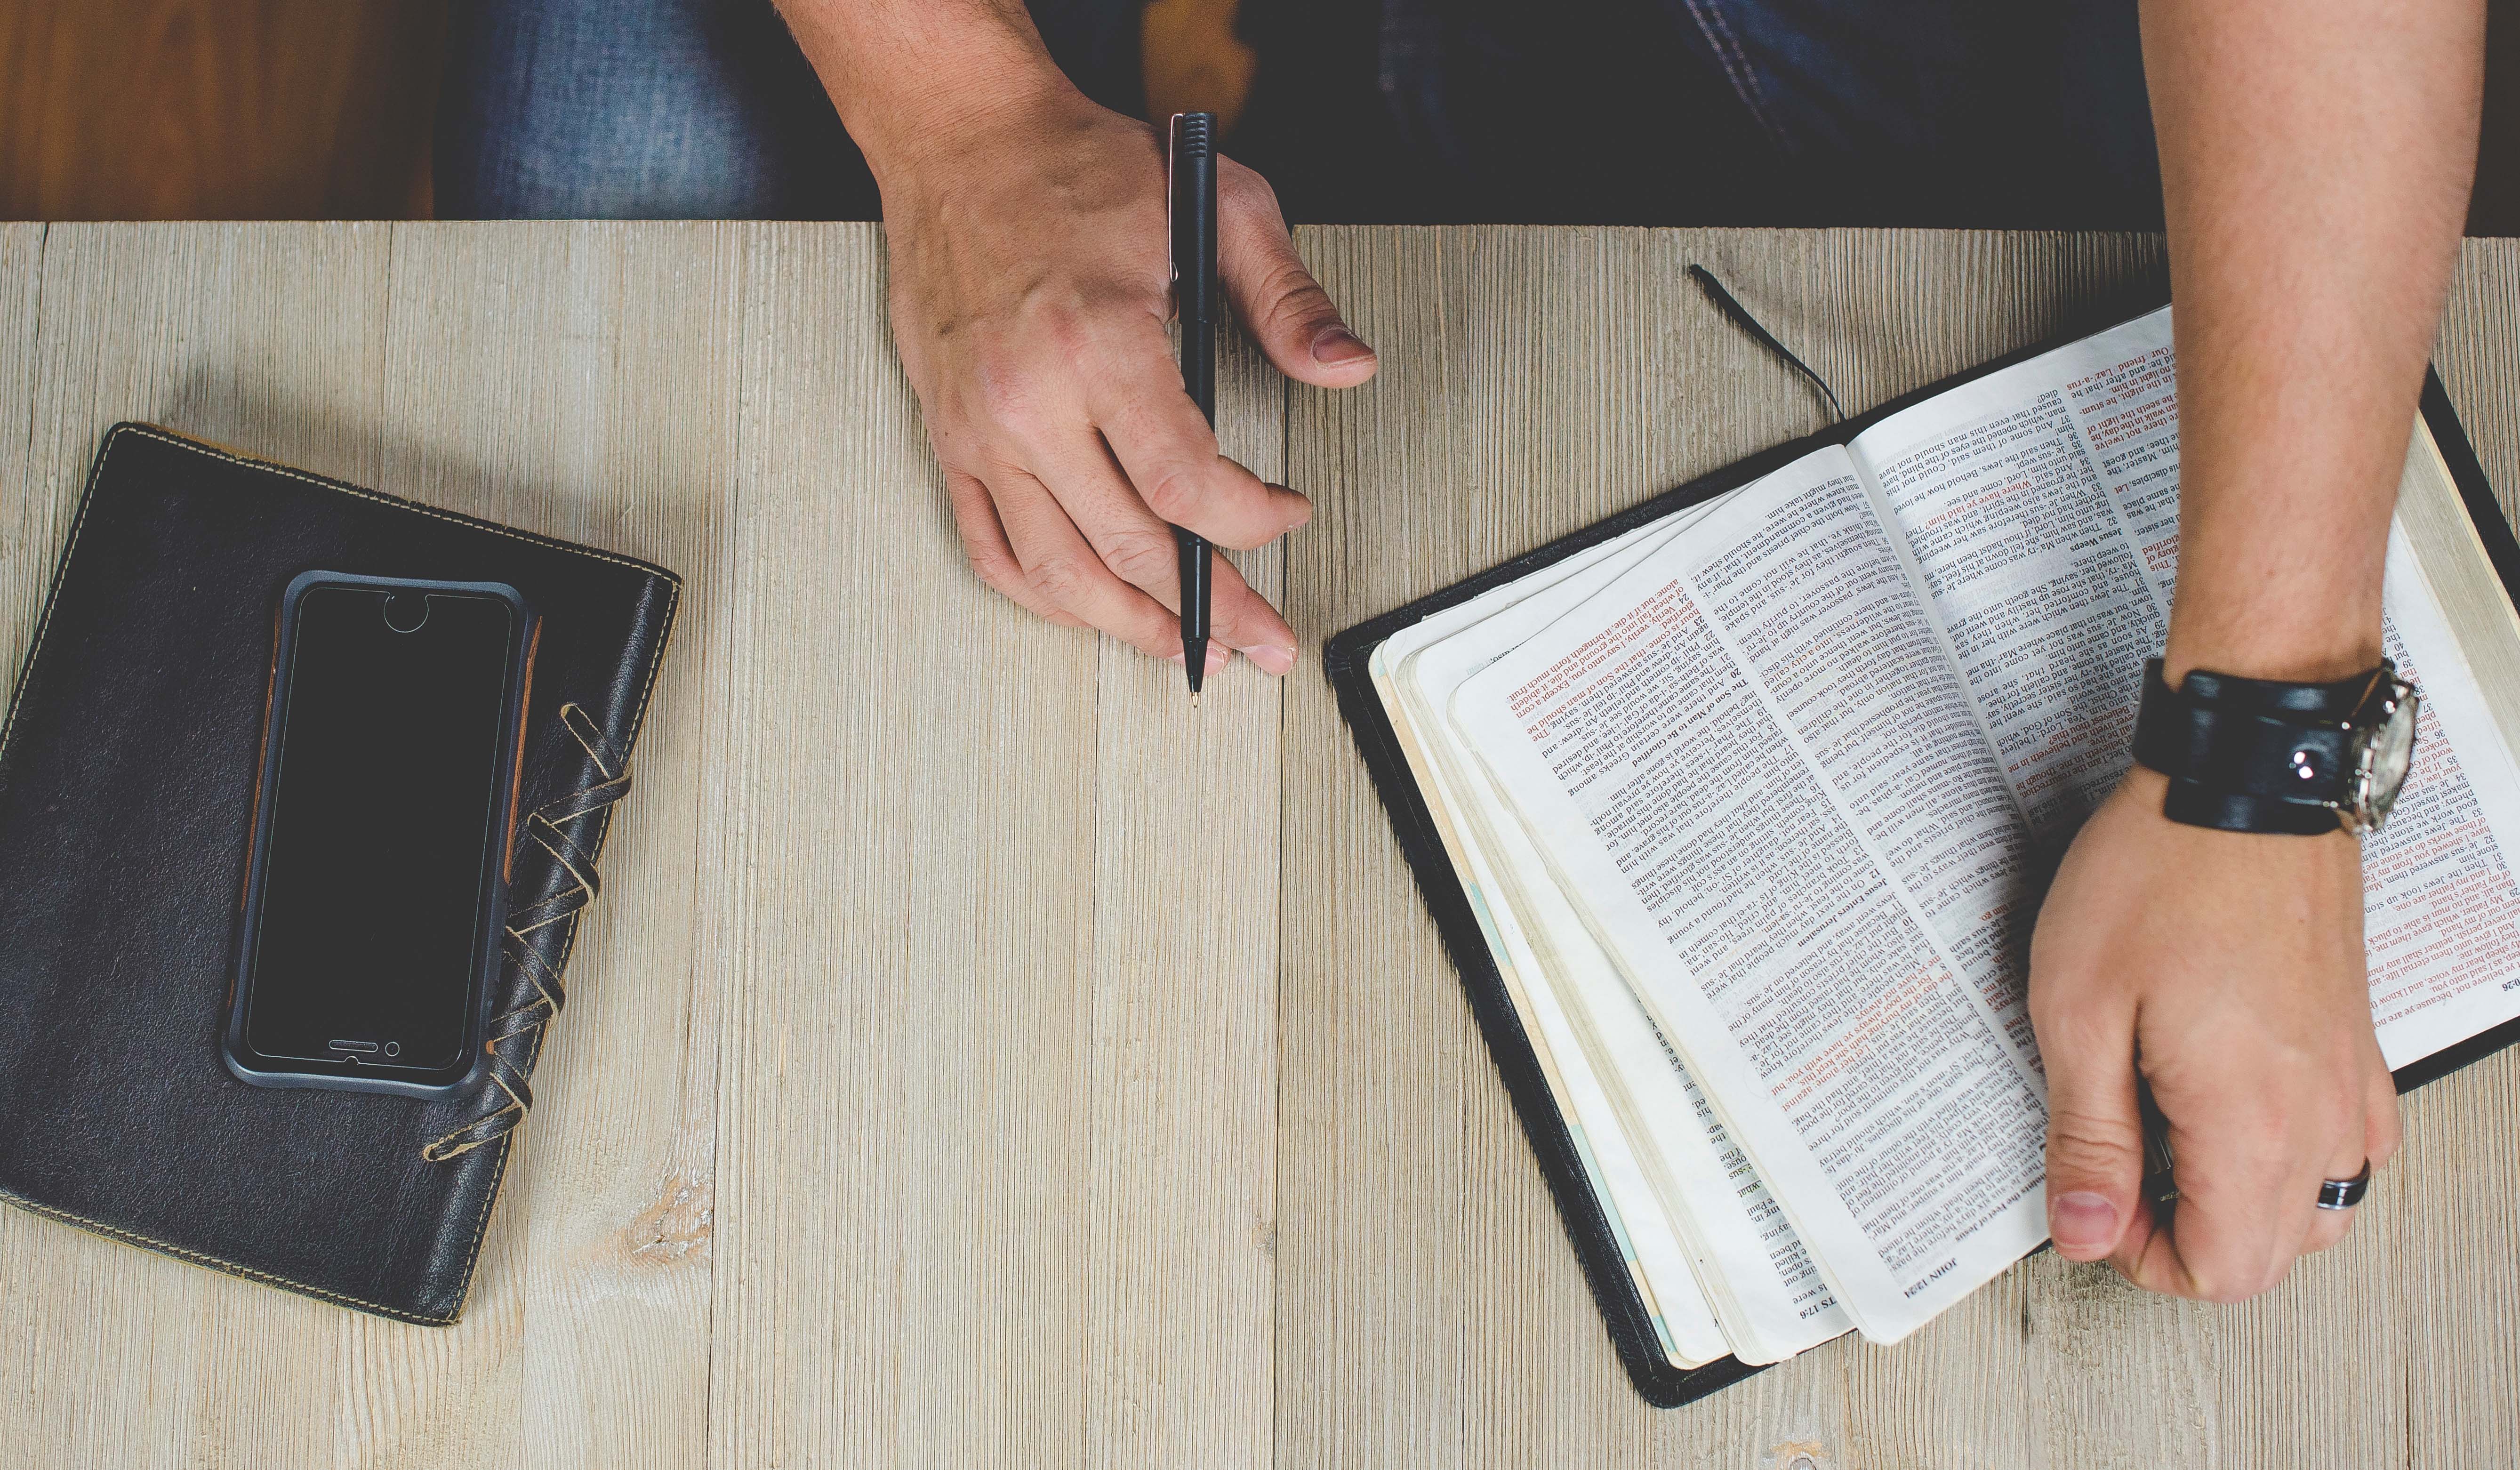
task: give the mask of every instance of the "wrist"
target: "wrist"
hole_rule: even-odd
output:
[[[2382,657],[2378,591],[2328,587],[2289,595],[2262,580],[2238,599],[2223,595],[2219,588],[2248,585],[2238,577],[2207,582],[2182,568],[2163,656],[2165,682],[2177,689],[2190,671],[2200,669],[2243,678],[2299,683],[2328,683],[2370,670]]]
[[[990,5],[937,6],[905,20],[813,0],[788,0],[781,7],[850,136],[887,196],[900,180],[967,152],[977,138],[1024,128],[1045,110],[1084,100],[1051,59],[1019,7],[1011,16]]]
[[[2306,470],[2272,476],[2254,462],[2216,469],[2199,445],[2198,463],[2182,467],[2181,546],[2164,660],[2164,679],[2175,689],[2196,668],[2238,677],[2295,683],[2327,683],[2367,671],[2379,662],[2382,588],[2396,477],[2316,475]]]

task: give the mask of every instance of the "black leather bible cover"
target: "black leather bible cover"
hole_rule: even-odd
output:
[[[0,1198],[139,1246],[391,1318],[444,1325],[461,1312],[575,929],[679,601],[679,579],[659,567],[301,473],[142,424],[110,429],[92,469],[0,735]],[[471,1098],[437,1102],[359,1092],[257,1090],[229,1076],[216,1047],[231,983],[279,599],[291,577],[312,568],[385,576],[505,582],[522,591],[542,619],[532,657],[505,957],[494,1001],[492,1083]],[[354,865],[375,834],[341,812],[340,862]]]
[[[1591,1187],[1581,1152],[1544,1078],[1541,1066],[1375,689],[1368,663],[1376,646],[1433,613],[1528,575],[1560,558],[1768,474],[1826,444],[1847,442],[1883,418],[1958,385],[2103,329],[2133,313],[2121,308],[2079,330],[1961,373],[1803,438],[1774,447],[1330,637],[1325,645],[1324,671],[1460,978],[1474,1016],[1535,1155],[1615,1348],[1640,1396],[1659,1407],[1684,1405],[1761,1370],[1728,1356],[1694,1369],[1680,1369],[1666,1356],[1614,1230]],[[2439,379],[2428,376],[2420,409],[2506,592],[2520,601],[2520,550]],[[2400,1068],[2394,1076],[2402,1093],[2520,1041],[2520,1021],[2499,1026]]]

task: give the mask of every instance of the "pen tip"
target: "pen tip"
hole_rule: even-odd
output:
[[[1200,698],[1199,691],[1193,690],[1191,695],[1190,702],[1192,708],[1195,709],[1199,706]]]

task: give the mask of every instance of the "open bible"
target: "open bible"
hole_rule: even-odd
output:
[[[2027,949],[2047,874],[2127,765],[2143,659],[2162,647],[2178,557],[2178,411],[2168,308],[1947,389],[1713,497],[1642,519],[1333,644],[1332,673],[1372,758],[1379,735],[1401,767],[1510,1015],[1488,1026],[1510,1082],[1535,1080],[1580,1166],[1558,1182],[1578,1237],[1597,1218],[1652,1330],[1649,1396],[1675,1403],[1850,1330],[1894,1343],[2044,1243],[2046,1087],[2026,1005]],[[2412,772],[2393,817],[2363,843],[2372,1012],[2393,1068],[2457,1055],[2520,1015],[2520,620],[2445,454],[2417,423],[2387,557],[2385,649],[2425,695]]]

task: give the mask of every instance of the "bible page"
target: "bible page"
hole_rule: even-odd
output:
[[[1597,563],[1632,561],[1650,538],[1669,536],[1674,527],[1655,523],[1562,559],[1530,578],[1478,596],[1401,631],[1375,648],[1369,665],[1414,775],[1419,783],[1491,953],[1584,1162],[1590,1186],[1600,1204],[1656,1327],[1666,1357],[1680,1367],[1694,1368],[1735,1350],[1699,1282],[1692,1247],[1669,1217],[1595,1064],[1575,1035],[1552,984],[1530,951],[1512,904],[1505,899],[1488,865],[1466,840],[1421,734],[1408,722],[1391,672],[1417,649],[1474,627],[1490,614]]]
[[[1570,577],[1402,660],[1395,682],[1411,722],[1418,729],[1473,849],[1488,853],[1540,967],[1560,992],[1583,1044],[1603,1071],[1623,1084],[1612,1094],[1655,1187],[1696,1252],[1701,1282],[1739,1359],[1746,1362],[1777,1361],[1849,1330],[1850,1324],[1783,1214],[1632,989],[1599,947],[1480,765],[1461,750],[1441,713],[1466,678],[1592,596],[1633,565],[1650,546]],[[1655,545],[1682,531],[1677,523]]]
[[[2162,650],[2178,562],[2179,420],[2171,312],[2166,308],[1939,395],[1868,428],[1851,447],[1901,534],[2012,784],[2050,862],[2128,767],[2143,659]],[[2409,513],[2445,528],[2427,540],[2454,552],[2452,526],[2473,541],[2445,466],[2418,423],[2388,554],[2383,649],[2424,692],[2414,765],[2394,815],[2364,841],[2365,929],[2373,1008],[2384,1055],[2394,1068],[2520,1013],[2520,774],[2431,584],[2464,564],[2444,551],[2430,576],[2406,533]]]
[[[2176,422],[2164,313],[2094,336],[1943,393],[1868,428],[1851,446],[1901,540],[2036,839],[2053,856],[2125,770],[2143,660],[2163,646],[2167,602],[2146,571],[2132,519],[2142,525],[2156,555],[2177,524]],[[2104,373],[2122,363],[2130,396],[2114,408],[2108,457],[2092,450],[2079,430],[2071,385]]]
[[[2520,1016],[2520,770],[2511,735],[2520,729],[2520,616],[2489,559],[2430,431],[2418,422],[2403,480],[2384,585],[2384,634],[2390,654],[2424,691],[2416,753],[2397,809],[2383,828],[2365,839],[2366,932],[2375,1021],[2385,1060],[2394,1069]]]
[[[2402,524],[2394,527],[2384,585],[2384,650],[2421,690],[2416,750],[2400,801],[2383,826],[2363,839],[2364,925],[2374,1021],[2385,1062],[2394,1069],[2520,1015],[2520,774]]]
[[[1756,484],[1571,613],[1461,686],[1451,715],[1607,949],[1632,979],[1860,1328],[1877,1342],[1899,1340],[2043,1241],[2045,1086],[2005,1008],[2013,1001],[1955,952],[1929,904],[1983,871],[1990,893],[2009,882],[1990,856],[2021,821],[1984,768],[1966,779],[1968,733],[1977,727],[1940,653],[1914,655],[1918,607],[1905,568],[1847,456],[1823,450]],[[1949,770],[1925,790],[1952,793],[1937,822],[1910,808],[1911,787],[1882,775],[1911,759],[1942,759]],[[1905,723],[1881,718],[1890,702],[1909,706]],[[1911,650],[1885,668],[1885,647]]]

